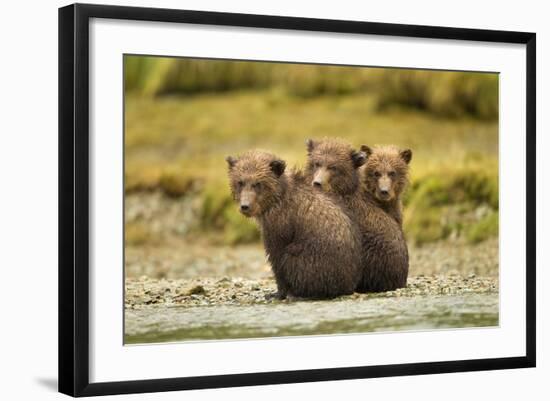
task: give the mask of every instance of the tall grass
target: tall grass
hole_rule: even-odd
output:
[[[272,68],[270,64],[243,62],[234,62],[207,60],[193,60],[173,58],[143,57],[127,56],[125,60],[125,83],[127,91],[136,91],[145,95],[154,96],[177,93],[221,92],[238,89],[266,87],[269,83]]]
[[[176,94],[183,95],[224,92],[237,90],[274,88],[300,98],[308,98],[325,95],[344,95],[353,93],[368,92],[376,95],[380,108],[399,106],[420,109],[440,116],[453,117],[469,115],[484,119],[495,119],[498,115],[498,74],[413,70],[380,68],[325,66],[317,65],[238,61],[211,60],[138,56],[125,56],[125,85],[128,92],[153,97]]]
[[[384,108],[396,105],[404,105],[423,110],[429,110],[435,114],[450,117],[461,117],[468,114],[484,119],[495,119],[498,115],[498,74],[443,72],[432,72],[417,70],[401,70],[397,71],[387,70],[380,75],[379,86],[379,107]]]

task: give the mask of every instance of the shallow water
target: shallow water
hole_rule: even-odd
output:
[[[425,296],[376,298],[363,300],[351,299],[326,301],[280,302],[271,304],[169,307],[159,306],[140,309],[126,309],[125,314],[125,344],[169,342],[192,340],[209,340],[345,333],[357,333],[370,332],[495,326],[499,325],[498,312],[498,293],[445,296]]]

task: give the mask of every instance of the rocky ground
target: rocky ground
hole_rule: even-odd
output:
[[[292,300],[275,300],[268,296],[276,292],[276,284],[272,278],[262,279],[224,278],[169,279],[150,279],[145,276],[139,279],[126,279],[126,285],[125,304],[126,308],[139,309],[158,306],[202,306],[267,304],[296,302]],[[494,277],[479,277],[472,274],[467,277],[457,275],[443,276],[423,276],[410,277],[406,288],[380,293],[361,294],[357,293],[339,298],[341,300],[365,300],[375,298],[452,295],[483,294],[498,293],[498,280]]]

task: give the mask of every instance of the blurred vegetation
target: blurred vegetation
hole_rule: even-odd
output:
[[[306,138],[339,137],[356,145],[394,144],[412,148],[411,184],[405,196],[404,227],[409,240],[418,244],[444,239],[461,239],[475,243],[498,234],[498,76],[494,74],[464,73],[371,68],[330,67],[325,66],[140,57],[126,57],[125,138],[125,188],[128,195],[159,191],[176,200],[180,197],[193,197],[196,201],[196,226],[190,234],[229,244],[259,241],[259,232],[254,222],[240,215],[230,195],[224,158],[229,154],[236,155],[250,148],[268,149],[284,158],[289,165],[303,166],[306,158],[305,143]],[[128,245],[148,243],[148,230],[139,220],[126,224],[126,237]]]
[[[125,225],[125,243],[128,245],[132,245],[136,246],[141,245],[153,242],[154,238],[151,234],[149,229],[145,223],[141,222],[127,222]]]
[[[467,162],[457,167],[447,167],[415,178],[404,198],[404,227],[407,234],[418,244],[434,241],[451,237],[464,237],[471,243],[479,242],[492,236],[498,235],[498,203],[499,199],[498,184],[498,164],[486,160],[482,162]]]
[[[440,72],[436,73],[428,71],[412,70],[401,70],[399,71],[387,71],[381,77],[378,94],[380,107],[385,108],[397,105],[404,105],[428,111],[436,115],[451,117],[460,117],[466,114],[483,119],[495,119],[498,115],[498,74],[484,74],[449,72]]]
[[[495,119],[498,115],[498,75],[485,73],[439,72],[424,70],[415,70],[293,64],[240,61],[206,60],[133,56],[125,56],[125,88],[127,92],[153,97],[171,94],[183,94],[216,93],[247,89],[279,88],[290,95],[301,98],[308,98],[323,95],[342,95],[354,93],[373,93],[380,108],[403,106],[425,110],[436,115],[454,117],[469,115],[483,119]]]

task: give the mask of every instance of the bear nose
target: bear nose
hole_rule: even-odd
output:
[[[380,191],[381,195],[386,196],[388,195],[388,191],[386,190],[382,190]]]
[[[313,184],[315,187],[321,187],[321,182],[317,181],[314,181]]]
[[[243,211],[248,211],[250,208],[248,204],[241,204],[240,208],[242,212]]]

